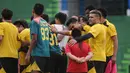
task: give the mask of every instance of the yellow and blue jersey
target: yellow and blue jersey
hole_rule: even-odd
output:
[[[61,52],[60,48],[58,44],[57,35],[55,33],[51,32],[50,35],[50,51],[57,52],[55,53],[61,54]]]

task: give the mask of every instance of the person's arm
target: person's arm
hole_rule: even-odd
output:
[[[4,35],[4,29],[1,23],[0,26],[0,44],[2,42]]]
[[[118,49],[118,39],[116,34],[115,36],[113,36],[111,37],[113,41],[114,49],[113,55],[112,58],[113,61],[116,61],[116,57]]]
[[[37,34],[32,34],[32,39],[30,45],[30,46],[26,55],[26,59],[25,57],[26,60],[27,65],[30,61],[30,55],[32,51],[32,49],[36,46],[37,38]]]
[[[69,30],[66,30],[62,31],[56,31],[56,33],[64,35],[66,35],[70,36],[71,35]]]
[[[69,41],[69,46],[73,46],[75,43],[83,41],[92,37],[94,36],[90,33],[89,33],[85,35],[83,35],[83,36],[72,39]]]
[[[32,39],[30,45],[30,49],[29,47],[28,53],[30,54],[32,50],[36,45],[37,39],[37,34],[32,34]]]
[[[25,46],[29,46],[30,44],[30,42],[28,41],[21,41],[22,45],[20,46],[24,47]]]
[[[89,44],[88,45],[87,47],[87,43],[83,43],[86,50],[87,49],[89,50],[87,51],[88,53],[84,59],[83,58],[82,62],[85,62],[91,59],[93,55],[92,51]],[[86,46],[85,47],[85,45],[86,45]]]
[[[91,53],[90,51],[86,57],[85,56],[85,61],[87,61],[91,59],[93,55],[92,51]]]
[[[70,53],[70,52],[65,54],[71,59],[75,61],[79,61],[79,58],[73,55]]]
[[[94,36],[90,33],[87,34],[80,37],[75,38],[76,41],[79,42],[83,41],[92,37]]]
[[[65,54],[71,59],[77,62],[78,63],[82,63],[82,62],[85,58],[86,57],[77,57],[73,55],[70,53],[70,52]],[[88,58],[86,58],[86,59],[87,59]]]
[[[110,24],[108,28],[108,31],[110,35],[113,42],[113,55],[111,59],[112,59],[113,63],[117,62],[116,61],[116,57],[118,49],[118,41],[117,32],[115,26],[112,24]]]
[[[50,26],[52,32],[59,34],[66,35],[71,35],[69,30],[59,31],[53,26]]]
[[[0,44],[1,42],[3,38],[4,37],[0,35]]]
[[[30,55],[32,51],[32,49],[36,46],[38,33],[39,28],[39,24],[35,23],[37,22],[32,22],[30,25],[30,32],[32,39],[30,45],[30,46],[26,55],[26,59],[25,57],[27,63],[29,63],[30,59]]]
[[[67,43],[65,50],[66,55],[71,59],[79,63],[81,63],[84,58],[84,57],[79,58],[75,56],[72,54],[71,53],[71,49],[69,45]]]

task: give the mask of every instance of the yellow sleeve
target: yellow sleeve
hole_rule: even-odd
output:
[[[117,33],[115,26],[112,24],[111,23],[108,27],[108,31],[110,35],[110,36],[114,36],[118,34]]]
[[[84,29],[87,33],[90,29],[90,26],[89,25],[85,25],[84,27],[83,25],[83,31]]]
[[[72,31],[69,31],[69,35],[73,34],[72,33]]]
[[[102,24],[96,24],[91,27],[89,32],[87,33],[91,33],[95,38],[100,32],[100,25]]]
[[[30,33],[30,29],[28,29],[27,36],[28,37],[26,37],[29,42],[31,42]]]
[[[4,36],[4,28],[2,24],[0,24],[0,35],[3,36]]]
[[[25,28],[19,35],[19,37],[21,41],[25,41],[28,36],[28,32]],[[29,34],[30,34],[30,33],[29,32]]]

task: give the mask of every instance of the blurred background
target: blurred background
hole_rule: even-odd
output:
[[[117,58],[117,63],[118,73],[130,73],[130,16],[130,0],[1,0],[0,5],[0,13],[4,8],[8,8],[12,10],[14,14],[13,17],[13,21],[17,20],[18,19],[25,19],[29,22],[30,22],[30,18],[32,14],[32,7],[33,7],[35,3],[40,3],[44,4],[45,8],[45,9],[44,13],[48,14],[50,19],[50,21],[54,19],[55,14],[59,12],[63,12],[67,14],[68,16],[69,17],[73,15],[84,15],[85,13],[85,7],[89,5],[93,5],[94,7],[98,8],[102,7],[107,9],[108,13],[108,17],[107,19],[112,22],[116,26],[118,34],[119,46],[119,48]]]

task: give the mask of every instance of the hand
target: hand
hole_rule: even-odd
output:
[[[50,27],[52,32],[57,33],[57,29],[55,27],[51,26]]]
[[[29,51],[26,55],[25,60],[27,65],[28,64],[30,63],[30,55]]]
[[[87,61],[85,58],[81,60],[82,63]]]
[[[112,56],[111,61],[112,59],[112,63],[116,63],[116,56]]]
[[[78,58],[76,61],[76,62],[81,63],[83,63],[83,61],[85,57],[80,57],[82,58]]]
[[[74,39],[71,39],[69,42],[69,46],[72,46],[78,42]]]

